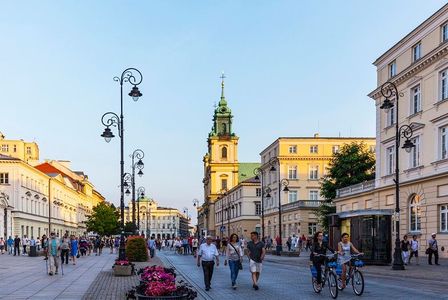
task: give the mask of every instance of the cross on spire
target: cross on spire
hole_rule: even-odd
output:
[[[224,73],[224,71],[223,71],[220,77],[222,81],[221,82],[221,89],[222,87],[221,95],[221,99],[224,99],[224,80],[226,77]]]

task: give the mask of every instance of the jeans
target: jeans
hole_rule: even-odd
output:
[[[204,279],[205,287],[210,289],[212,276],[213,275],[214,263],[213,261],[202,261],[202,266],[204,275]]]
[[[11,245],[9,246],[8,247],[8,254],[13,254],[13,246]]]
[[[322,282],[322,264],[325,263],[321,260],[319,259],[313,259],[313,264],[316,269],[317,273],[317,275],[316,279],[318,284],[321,284]]]
[[[65,259],[66,264],[68,264],[69,260],[69,249],[62,249],[61,252],[61,262],[63,265],[64,261],[64,257]]]
[[[428,264],[432,264],[432,256],[434,255],[435,260],[435,264],[438,264],[439,262],[439,258],[438,251],[431,250],[429,253],[428,260]]]
[[[20,255],[20,246],[14,246],[14,256],[15,256],[17,252],[17,255]]]
[[[239,260],[229,260],[228,263],[229,264],[231,280],[232,286],[236,284],[236,280],[238,276],[239,270]]]

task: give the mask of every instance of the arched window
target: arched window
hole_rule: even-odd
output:
[[[227,147],[222,147],[221,152],[221,158],[223,159],[227,159]]]
[[[410,200],[410,221],[409,219],[410,226],[410,230],[411,232],[420,231],[421,229],[421,213],[420,200],[420,196],[416,194],[412,194]]]

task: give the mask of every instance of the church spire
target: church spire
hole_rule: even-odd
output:
[[[213,121],[213,125],[212,130],[208,136],[233,136],[234,134],[232,130],[232,119],[233,117],[231,113],[231,109],[227,106],[227,102],[225,98],[224,91],[224,79],[226,78],[224,71],[220,77],[221,79],[221,97],[217,107],[215,107]]]
[[[220,75],[221,81],[221,96],[219,104],[219,106],[227,106],[227,102],[224,95],[224,80],[226,77],[223,71],[221,77]]]

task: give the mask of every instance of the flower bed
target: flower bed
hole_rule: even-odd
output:
[[[188,284],[182,281],[176,282],[176,274],[173,268],[166,268],[158,266],[149,266],[139,270],[137,274],[140,274],[140,284],[127,293],[127,299],[182,299],[191,300],[197,298],[197,292]]]
[[[134,264],[130,262],[127,260],[119,260],[117,259],[112,267],[114,272],[114,275],[117,276],[131,276],[133,273],[134,275]]]

